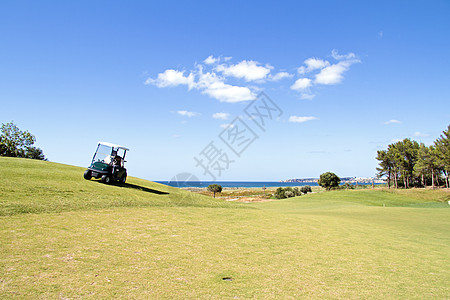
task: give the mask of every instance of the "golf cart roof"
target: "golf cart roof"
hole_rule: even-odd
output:
[[[99,144],[100,144],[111,147],[116,148],[122,149],[127,151],[131,151],[129,149],[120,145],[113,144],[108,142],[99,142]]]

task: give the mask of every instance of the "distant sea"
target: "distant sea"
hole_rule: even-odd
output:
[[[289,182],[255,181],[183,181],[155,181],[155,182],[174,187],[192,187],[205,188],[212,184],[217,184],[223,187],[240,188],[251,188],[274,187],[284,187],[303,186],[307,185],[314,186],[318,186],[317,182],[306,183],[294,182]]]

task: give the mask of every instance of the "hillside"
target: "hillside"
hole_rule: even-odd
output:
[[[16,158],[0,157],[0,180],[1,184],[0,195],[0,215],[12,215],[24,213],[42,213],[105,208],[119,207],[178,206],[221,207],[236,207],[240,205],[230,203],[144,180],[132,177],[128,177],[126,184],[116,184],[106,185],[97,180],[88,181],[83,179],[84,168],[77,167],[44,161]]]

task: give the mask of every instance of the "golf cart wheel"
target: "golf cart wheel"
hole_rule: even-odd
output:
[[[120,183],[124,183],[123,184],[126,182],[127,174],[126,173],[121,177],[120,182]]]
[[[90,170],[86,170],[84,173],[84,179],[89,180],[92,178],[92,172]]]
[[[102,183],[109,184],[111,180],[110,176],[108,175],[103,175],[101,178]]]

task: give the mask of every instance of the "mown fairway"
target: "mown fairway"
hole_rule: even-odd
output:
[[[246,204],[230,203],[132,178],[126,186],[110,186],[82,179],[83,169],[51,163],[0,157],[0,298],[173,298],[182,299],[207,298],[228,299],[339,298],[442,299],[450,297],[450,206],[443,201],[450,200],[447,192],[437,191],[391,193],[384,191],[357,191],[321,193],[264,203]]]

